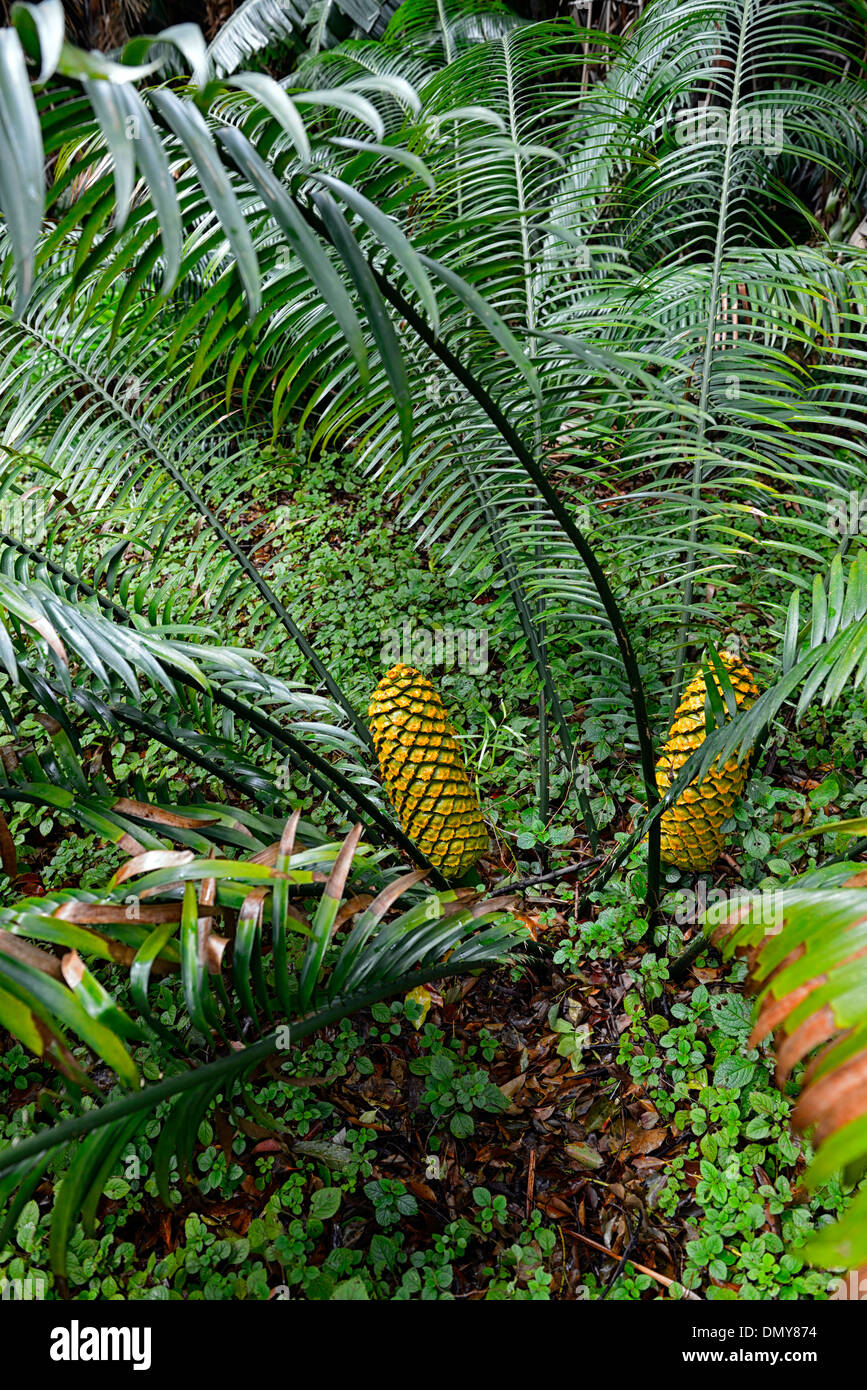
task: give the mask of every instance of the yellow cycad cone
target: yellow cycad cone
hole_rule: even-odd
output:
[[[673,807],[661,817],[661,857],[663,862],[686,870],[701,871],[712,868],[725,846],[721,826],[730,817],[748,776],[748,759],[739,768],[734,757],[722,767],[716,761],[702,781],[687,788]],[[701,670],[689,684],[678,707],[668,740],[656,767],[656,780],[660,795],[664,795],[689,757],[705,741],[705,674]],[[758,689],[748,668],[735,656],[724,651],[720,656],[729,676],[739,709],[749,708],[758,697]],[[713,675],[717,690],[721,692],[720,681]]]
[[[369,704],[370,728],[385,788],[402,827],[426,857],[446,878],[459,878],[472,867],[488,847],[488,837],[476,794],[468,777],[461,752],[441,698],[429,680],[414,668],[399,664],[391,668],[375,688]]]

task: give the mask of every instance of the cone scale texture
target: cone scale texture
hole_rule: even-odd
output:
[[[724,849],[725,841],[721,826],[731,815],[748,777],[748,759],[739,768],[734,757],[722,767],[716,761],[702,781],[687,788],[672,808],[663,814],[661,825],[661,858],[665,863],[696,872],[711,869]],[[705,741],[705,674],[701,670],[689,684],[678,707],[666,745],[656,767],[657,788],[664,795],[689,757]],[[748,709],[758,697],[758,689],[748,668],[730,653],[721,653],[739,708]],[[713,674],[717,690],[722,693],[718,678]]]
[[[370,730],[379,762],[383,784],[402,827],[426,857],[446,878],[458,878],[472,868],[488,847],[488,836],[475,791],[469,780],[461,752],[441,698],[431,683],[417,669],[399,664],[389,670],[374,690],[369,707]]]

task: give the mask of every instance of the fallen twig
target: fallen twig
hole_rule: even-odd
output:
[[[576,1238],[595,1250],[614,1260],[619,1259],[610,1249],[579,1232],[564,1228],[565,1233]],[[660,1274],[630,1258],[629,1261],[635,1270],[651,1278],[666,1288],[671,1287],[676,1281]],[[684,1290],[684,1297],[689,1300],[702,1301],[699,1296],[690,1290]]]
[[[516,883],[507,883],[497,886],[511,893],[523,890],[541,883],[548,882],[566,876],[571,873],[580,873],[587,869],[602,864],[608,856],[600,856],[595,858],[571,864],[552,871],[521,880]]]

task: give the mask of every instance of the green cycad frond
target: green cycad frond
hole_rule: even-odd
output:
[[[578,153],[564,136],[554,92],[546,85],[543,117],[535,64],[562,38],[556,29],[521,31],[455,62],[422,92],[427,109],[458,102],[461,81],[494,113],[490,121],[443,131],[424,157],[437,178],[438,199],[428,199],[431,220],[419,239],[430,245],[441,219],[452,262],[507,316],[512,332],[536,310],[540,347],[532,357],[541,386],[544,442],[575,481],[579,503],[588,504],[600,483],[610,491],[604,514],[593,507],[593,539],[605,547],[609,533],[619,555],[646,555],[653,536],[654,633],[668,623],[674,635],[684,610],[678,592],[685,574],[719,584],[748,539],[739,520],[764,514],[776,534],[762,533],[761,546],[794,547],[816,565],[821,549],[809,546],[809,528],[823,532],[828,502],[861,473],[861,404],[851,368],[840,369],[841,323],[828,321],[830,305],[842,306],[852,329],[844,348],[858,351],[862,272],[860,259],[849,254],[842,272],[837,251],[745,248],[714,265],[664,266],[647,275],[629,265],[629,244],[616,220],[616,199],[602,203],[598,182],[582,176],[596,170],[604,123],[611,152],[610,186],[630,176],[640,126],[615,73],[610,84],[620,106],[594,91],[587,104],[598,111],[599,131],[584,132],[583,117],[565,125],[585,137]],[[510,508],[509,456],[490,439],[492,494],[524,572],[525,590],[563,608],[570,554],[542,513],[533,537],[532,498],[523,497]],[[413,475],[418,512],[426,500],[432,531],[451,525],[459,541],[472,533],[475,515],[459,458],[446,473],[433,446],[427,494],[418,471],[394,470],[399,483]],[[646,22],[647,59],[621,70],[644,73],[677,43],[651,9]],[[617,463],[581,460],[581,445],[610,437]],[[419,459],[439,428],[434,409],[419,415]],[[531,420],[535,403],[499,391],[514,419]],[[592,617],[593,602],[580,584],[573,588],[574,612]],[[575,360],[541,346],[547,335],[575,353]],[[636,490],[633,474],[654,470],[654,484]],[[463,360],[476,362],[470,335],[460,340]],[[849,458],[840,458],[839,425],[846,427]],[[395,455],[377,439],[369,447],[376,458]],[[787,493],[810,513],[803,519],[788,507]],[[715,347],[706,373],[702,366],[708,334]],[[455,396],[449,404],[466,421],[467,403]],[[651,366],[652,380],[635,371],[638,362]],[[557,154],[571,166],[568,178],[561,173]],[[719,162],[715,146],[703,158]],[[705,6],[697,19],[710,27]]]
[[[556,25],[517,31],[459,57],[422,89],[426,125],[423,155],[437,182],[436,196],[420,192],[413,205],[416,242],[436,255],[440,235],[449,260],[505,317],[518,340],[537,323],[538,347],[523,342],[540,382],[543,446],[563,456],[584,507],[600,484],[610,490],[605,514],[591,510],[621,554],[647,553],[648,534],[654,537],[654,582],[661,596],[655,620],[675,632],[683,617],[683,579],[722,581],[749,539],[740,521],[767,517],[760,545],[794,550],[818,566],[822,548],[809,546],[810,534],[824,531],[828,505],[860,475],[863,456],[860,394],[851,362],[863,350],[862,257],[825,247],[730,246],[739,226],[720,210],[719,144],[700,145],[681,159],[643,169],[635,142],[647,144],[643,115],[663,108],[675,53],[683,110],[699,95],[707,63],[743,6],[721,5],[710,15],[707,7],[651,7],[634,42],[635,50],[586,101],[590,121],[536,79],[566,36]],[[523,591],[563,609],[569,553],[542,511],[534,527],[532,487],[523,497],[506,448],[472,420],[472,404],[447,387],[417,409],[417,447],[407,465],[398,466],[388,411],[375,413],[365,454],[399,487],[412,481],[411,516],[426,515],[430,535],[453,534],[456,560],[466,551],[488,503],[522,571]],[[641,254],[630,264],[636,211],[651,209],[667,178],[682,200],[698,168],[711,196],[702,209],[710,232],[727,225],[720,256],[666,264],[644,273],[645,242],[635,233]],[[531,395],[489,362],[489,345],[462,328],[460,312],[448,314],[444,295],[441,308],[459,352],[524,431],[537,409]],[[836,58],[834,41],[814,63],[790,6],[774,9],[776,44],[790,14],[806,68],[823,75]],[[765,152],[751,148],[730,194],[736,211]],[[475,120],[437,126],[436,117],[470,97],[485,104]],[[617,463],[568,457],[599,437],[611,439]],[[354,420],[348,390],[330,404],[335,429]],[[761,56],[772,42],[765,15],[749,38],[750,52]],[[843,140],[823,151],[823,173],[839,152],[841,178],[851,151]],[[477,458],[489,459],[490,496],[480,497]],[[592,617],[593,599],[579,583],[574,612]],[[608,148],[608,194],[598,181],[599,150]],[[636,492],[633,477],[651,467],[655,484]],[[685,31],[700,37],[694,50],[681,44]],[[452,421],[459,416],[465,428],[457,442]],[[782,142],[781,165],[796,147]],[[691,600],[689,607],[702,623],[705,611]],[[635,369],[650,364],[652,380]]]
[[[296,70],[282,81],[289,93],[301,89],[346,89],[361,91],[380,113],[387,134],[396,134],[401,128],[409,110],[417,106],[417,101],[407,100],[406,83],[415,94],[438,68],[439,62],[420,45],[408,48],[400,42],[348,40],[336,47],[312,54],[300,62]]]
[[[701,143],[660,165],[657,152],[649,165],[638,156],[654,129],[648,115],[662,102],[676,55],[680,102],[687,108],[707,67],[707,52],[720,50],[720,25],[737,15],[731,6],[707,7],[651,6],[628,53],[603,85],[588,96],[566,139],[558,131],[556,100],[549,120],[538,118],[513,79],[522,64],[498,58],[505,101],[483,88],[484,101],[505,120],[519,112],[518,135],[541,131],[554,152],[545,159],[514,156],[528,170],[524,188],[541,191],[540,210],[513,195],[510,218],[507,191],[518,186],[504,159],[472,162],[472,145],[455,134],[454,181],[470,207],[463,220],[477,283],[514,317],[520,273],[517,245],[522,227],[528,230],[542,326],[584,346],[604,343],[615,363],[625,353],[655,363],[672,396],[695,400],[693,412],[678,412],[643,379],[626,401],[616,393],[600,399],[601,381],[592,374],[539,366],[547,421],[561,419],[574,440],[610,435],[621,453],[616,467],[598,470],[615,492],[630,490],[630,463],[663,481],[663,507],[649,511],[652,491],[635,500],[641,526],[631,532],[624,507],[609,509],[619,548],[645,544],[648,532],[663,546],[671,619],[682,609],[673,589],[684,569],[704,578],[731,564],[738,509],[754,504],[759,472],[789,467],[792,482],[812,473],[814,524],[819,525],[828,495],[857,464],[838,460],[839,444],[828,428],[828,410],[848,414],[854,452],[860,454],[860,402],[840,369],[841,324],[825,322],[834,303],[850,309],[850,324],[859,336],[862,266],[850,253],[842,278],[837,250],[728,246],[738,228],[719,212],[721,146]],[[654,224],[653,203],[669,178],[681,210],[695,169],[701,169],[710,249],[722,216],[728,230],[722,259],[665,265],[643,274],[653,251],[637,229],[639,213]],[[685,534],[669,530],[669,518],[682,516],[684,499],[692,522]],[[771,42],[764,14],[753,46],[758,54]],[[775,44],[792,7],[774,7]],[[532,31],[508,41],[516,55],[534,42]],[[681,41],[692,24],[705,38],[693,49]],[[487,73],[484,55],[473,54],[466,73]],[[742,180],[731,193],[736,210],[750,185]],[[588,399],[589,429],[581,431],[581,398]],[[442,169],[429,150],[425,158],[442,183]],[[461,68],[457,61],[440,82],[454,99],[447,81]],[[554,156],[559,152],[570,169],[561,177]],[[834,56],[832,42],[818,66],[824,70]],[[750,159],[767,162],[766,151],[749,149]],[[550,184],[552,170],[559,183],[552,207]],[[831,144],[824,152],[823,173],[835,152]],[[493,226],[484,226],[487,207],[494,206]],[[607,183],[600,183],[600,162],[607,170]],[[786,522],[783,502],[775,525]],[[694,479],[680,481],[686,464]],[[858,349],[854,333],[844,347]],[[704,371],[707,343],[714,348]]]
[[[356,391],[351,411],[396,407],[404,452],[411,441],[412,413],[406,367],[391,315],[418,307],[435,342],[441,329],[436,282],[444,283],[455,299],[454,325],[474,315],[526,375],[525,354],[497,313],[448,269],[421,259],[399,226],[418,186],[429,187],[416,156],[406,151],[396,161],[402,173],[383,209],[368,199],[355,184],[326,171],[335,158],[333,140],[322,165],[311,169],[305,157],[310,143],[296,108],[313,105],[321,114],[353,112],[377,134],[378,114],[352,86],[324,94],[293,90],[292,99],[267,79],[232,79],[255,105],[245,129],[260,131],[263,117],[280,141],[282,182],[263,162],[231,116],[214,106],[207,120],[198,107],[162,87],[147,96],[165,136],[160,149],[182,159],[174,204],[181,224],[192,227],[193,266],[210,256],[217,276],[184,317],[184,334],[203,328],[191,379],[232,348],[227,384],[230,388],[259,331],[272,315],[282,331],[281,353],[287,350],[286,284],[280,281],[268,307],[239,338],[231,313],[264,308],[260,257],[272,253],[277,227],[292,247],[290,275],[311,284],[317,334],[324,331],[314,350],[294,339],[290,369],[296,377],[302,362],[305,375],[292,385],[295,392],[320,373],[306,410],[318,409],[350,369],[344,353],[348,343],[358,365],[371,356],[354,324],[366,323],[385,376],[380,399],[372,398],[361,373],[362,398]],[[85,196],[72,200],[59,228],[49,237],[41,255],[56,254],[66,239],[75,246],[76,292],[102,293],[120,273],[127,275],[115,322],[121,324],[137,291],[154,265],[145,259],[133,270],[132,255],[143,237],[154,247],[160,219],[155,197],[142,199],[128,216],[135,233],[107,230],[116,190],[109,173],[93,167],[95,155],[85,153],[83,162],[72,160],[61,174],[61,188],[71,190],[73,179],[85,178]],[[373,143],[373,167],[365,149],[343,158],[352,175],[377,172],[391,152]],[[96,117],[120,178],[130,161],[112,141],[109,115],[96,101]],[[245,402],[252,385],[252,373],[276,366],[263,333],[245,377]],[[219,537],[262,594],[264,583],[229,536]],[[292,186],[293,164],[306,183],[322,190],[305,203]],[[613,615],[616,607],[598,564],[591,568],[603,603]],[[494,357],[485,393],[509,382]],[[635,699],[641,702],[637,665],[626,652]],[[348,276],[363,312],[359,319],[340,276]],[[308,293],[294,314],[309,332]],[[378,278],[383,249],[387,252],[390,279],[384,285]],[[575,526],[560,516],[577,547],[589,558]],[[275,390],[282,409],[292,404],[281,380]],[[518,452],[523,467],[537,468],[523,443]],[[176,473],[166,469],[177,486],[194,500]],[[556,512],[560,505],[543,483],[542,490]],[[74,55],[66,65],[73,73],[82,61]],[[282,623],[293,631],[288,613],[277,611]],[[624,624],[617,625],[625,649],[629,646]],[[231,161],[235,172],[218,157],[221,149]],[[638,713],[640,738],[647,723]],[[491,402],[487,409],[493,419],[499,409]],[[536,653],[544,653],[544,642],[535,641]]]
[[[202,855],[240,852],[271,858],[284,824],[279,816],[236,806],[192,800],[170,802],[171,790],[164,785],[151,795],[139,774],[132,774],[126,787],[109,788],[101,769],[71,767],[67,748],[62,753],[65,782],[47,779],[56,770],[48,752],[39,757],[29,749],[18,762],[10,745],[6,745],[0,784],[0,802],[23,802],[49,808],[128,854],[167,849],[178,843]],[[299,841],[312,847],[328,840],[322,829],[305,820],[298,823]],[[172,827],[170,836],[159,833],[163,825]],[[55,733],[51,745],[58,747],[60,737]],[[46,780],[27,780],[40,773]]]
[[[233,303],[240,287],[247,312],[254,317],[261,307],[262,271],[246,213],[261,224],[262,177],[249,160],[251,146],[237,129],[218,144],[198,104],[162,86],[139,90],[133,85],[166,62],[166,50],[179,50],[193,72],[190,93],[207,93],[207,104],[228,88],[250,97],[253,127],[289,143],[307,162],[311,149],[304,116],[315,120],[323,110],[351,111],[362,129],[381,137],[384,127],[374,107],[357,90],[288,94],[265,74],[248,74],[212,84],[203,39],[194,26],[175,26],[166,38],[135,40],[125,55],[152,59],[142,67],[115,64],[60,44],[64,14],[55,0],[15,14],[16,29],[5,30],[8,61],[0,73],[0,85],[14,119],[7,133],[16,150],[0,186],[0,198],[15,255],[19,311],[31,293],[37,241],[43,218],[43,124],[45,153],[58,154],[49,201],[57,222],[38,254],[43,265],[72,241],[76,243],[73,292],[90,283],[98,296],[120,275],[127,276],[119,308],[122,317],[155,270],[162,268],[165,292],[197,265],[214,267]],[[297,196],[267,178],[288,221],[290,243],[365,369],[357,322],[322,249],[297,213]],[[59,72],[66,82],[48,86],[38,105],[30,89],[26,55],[41,62],[42,82]],[[437,309],[424,280],[411,266],[404,267],[435,322]],[[223,153],[251,171],[251,183],[238,186]]]
[[[196,857],[192,851],[145,850],[123,867],[103,894],[66,891],[0,911],[0,1020],[38,1054],[56,1061],[77,1084],[95,1090],[73,1049],[72,1035],[114,1072],[132,1094],[107,1101],[0,1153],[0,1189],[7,1231],[52,1154],[74,1141],[77,1147],[52,1215],[51,1257],[54,1270],[62,1276],[69,1236],[81,1214],[89,1226],[105,1178],[138,1129],[162,1102],[171,1102],[154,1159],[160,1194],[169,1203],[174,1162],[181,1180],[189,1173],[197,1129],[219,1090],[226,1104],[239,1105],[258,1064],[318,1029],[386,996],[505,957],[527,933],[508,917],[508,900],[477,903],[467,891],[427,895],[418,887],[421,873],[382,878],[377,855],[360,842],[360,825],[342,843],[296,848],[297,813],[274,845],[249,859]],[[167,1031],[149,1002],[155,975],[176,980],[191,1024],[185,1038]],[[168,1045],[164,1080],[140,1089],[130,1045],[149,1035]],[[121,1009],[98,978],[100,962],[115,962],[129,969],[130,1009]],[[199,818],[147,807],[149,819],[170,839]],[[229,1051],[216,1062],[197,1062],[204,1045]],[[35,940],[65,947],[62,961],[33,945]],[[409,904],[394,918],[389,913],[401,897]],[[259,1042],[246,1043],[249,1032],[264,1034]]]
[[[208,55],[218,74],[225,76],[232,74],[247,60],[280,41],[293,39],[299,44],[303,39],[306,5],[289,0],[244,0],[223,24],[208,47]]]
[[[738,311],[751,296],[750,276],[743,249],[791,245],[792,238],[780,224],[779,207],[813,228],[813,213],[782,180],[786,161],[816,159],[843,180],[851,166],[851,139],[826,140],[820,148],[799,138],[808,125],[796,104],[807,110],[821,101],[828,107],[827,73],[841,70],[852,45],[829,38],[816,53],[813,33],[805,30],[801,9],[786,2],[771,6],[729,0],[710,8],[694,4],[658,9],[649,29],[659,46],[679,52],[677,94],[659,107],[643,160],[623,170],[612,203],[614,232],[638,271],[669,259],[709,265],[706,308],[696,322],[693,344],[682,330],[681,351],[694,353],[693,370],[698,411],[691,470],[688,547],[684,552],[685,570],[676,693],[693,615],[700,502],[714,466],[717,438],[729,446],[724,424],[711,417],[712,379],[722,364],[731,380],[758,381],[770,355],[750,363],[750,348],[755,347],[750,309],[742,318]],[[792,84],[779,105],[770,76],[782,42],[802,76]],[[665,90],[651,83],[637,95],[639,112],[646,121]],[[735,339],[746,340],[748,359],[742,363]],[[623,65],[634,65],[638,54],[631,50]],[[816,17],[831,10],[819,5]],[[669,26],[660,32],[659,18]]]
[[[249,613],[248,629],[257,640],[277,624],[287,629],[332,697],[366,743],[367,730],[255,563],[256,549],[242,546],[229,526],[233,496],[221,486],[225,474],[258,445],[257,433],[230,429],[216,389],[200,389],[194,402],[177,390],[189,375],[193,353],[170,355],[171,325],[134,350],[125,334],[112,342],[110,326],[97,320],[85,325],[57,304],[65,278],[62,266],[42,283],[37,300],[22,320],[0,323],[0,353],[7,367],[0,390],[0,419],[4,419],[7,443],[29,451],[23,466],[38,466],[39,454],[50,460],[39,533],[27,537],[49,554],[72,555],[80,574],[149,606],[152,616],[166,605],[174,622],[212,622],[232,606],[245,605]],[[160,597],[160,560],[168,545],[174,545],[182,566],[167,595]],[[178,548],[179,533],[189,527],[191,510],[207,524],[200,547],[182,554]],[[26,512],[36,518],[40,510],[31,499]],[[7,491],[12,485],[11,469],[3,481]],[[138,571],[129,561],[138,554]],[[183,591],[190,596],[181,610]]]
[[[316,53],[337,43],[354,30],[375,39],[382,34],[398,0],[315,0],[312,4],[299,0],[244,0],[221,27],[208,48],[208,54],[218,75],[225,76],[234,73],[241,64],[279,44],[287,44],[302,54],[305,49]]]
[[[101,607],[95,596],[71,602],[63,591],[72,586],[72,576],[55,575],[53,584],[29,576],[26,582],[0,575],[0,661],[8,676],[58,728],[55,751],[61,755],[60,775],[72,776],[80,787],[86,779],[77,763],[79,740],[68,706],[80,706],[106,729],[126,728],[181,753],[211,777],[224,781],[276,810],[285,801],[285,764],[301,770],[337,808],[349,816],[360,815],[417,859],[418,853],[383,808],[376,787],[359,758],[365,748],[352,732],[331,721],[335,712],[328,700],[260,671],[244,652],[205,642],[189,642],[189,625],[183,625],[181,641],[170,626],[147,624],[104,599]],[[4,701],[2,707],[8,723],[13,722]]]
[[[658,619],[684,648],[694,619],[706,618],[693,596],[698,577],[718,581],[752,541],[743,525],[767,476],[779,483],[778,529],[788,516],[787,495],[814,509],[808,526],[862,458],[860,404],[845,362],[864,347],[856,259],[832,337],[809,322],[817,296],[804,305],[801,251],[767,214],[770,197],[809,221],[813,214],[796,190],[778,187],[793,160],[810,163],[810,143],[798,145],[799,117],[778,151],[742,147],[740,113],[774,106],[773,64],[790,39],[799,73],[792,100],[826,99],[849,51],[848,39],[829,38],[816,59],[807,52],[802,22],[789,2],[673,6],[651,5],[630,44],[632,79],[622,61],[592,94],[583,94],[565,60],[553,85],[541,77],[576,38],[573,26],[476,25],[470,51],[453,42],[444,5],[409,7],[444,40],[425,55],[441,65],[409,106],[389,157],[383,117],[350,80],[340,89],[280,89],[248,83],[203,115],[164,91],[149,97],[167,150],[180,160],[182,225],[191,229],[189,272],[206,273],[204,293],[180,315],[175,346],[195,336],[194,381],[226,368],[227,391],[240,388],[245,409],[272,392],[275,423],[298,405],[317,422],[317,440],[351,432],[369,463],[392,475],[420,426],[410,478],[434,530],[462,544],[481,520],[496,562],[507,553],[527,644],[544,658],[546,624],[598,622],[601,607],[618,646],[625,625],[574,517],[586,509],[604,548],[606,520],[625,555],[650,540],[655,561],[647,580],[663,596]],[[100,172],[50,245],[78,244],[79,290],[131,269],[130,238],[103,235],[115,199],[110,177]],[[693,141],[678,160],[677,117],[699,106],[720,63],[712,97],[726,114],[726,139]],[[435,363],[452,379],[466,428],[451,440],[436,408],[418,409],[419,382]],[[853,142],[844,134],[819,162],[842,180],[852,173]],[[578,481],[571,514],[544,474],[550,460]],[[639,737],[646,741],[638,667],[628,642],[619,654],[629,671]],[[672,240],[666,219],[677,202],[688,208],[699,201],[687,237]],[[809,272],[817,282],[834,274],[836,252],[820,246]],[[388,68],[369,78],[391,100],[399,70],[392,43]],[[217,189],[201,175],[204,149],[225,152]],[[137,235],[156,219],[146,198],[131,212]],[[240,316],[255,281],[261,314],[243,329]],[[367,128],[363,149],[344,138],[350,116]],[[574,548],[588,567],[593,588],[574,578]],[[776,315],[773,333],[755,326],[768,305]],[[279,233],[289,241],[287,261],[273,259]],[[224,220],[227,207],[243,215],[231,236]],[[799,521],[794,543],[815,560]],[[348,334],[335,331],[339,313],[359,330]],[[643,468],[654,480],[637,494],[634,482]],[[845,429],[844,459],[831,433]],[[141,285],[135,270],[122,298]],[[595,508],[599,491],[614,507]]]
[[[407,49],[428,52],[439,61],[449,62],[463,49],[496,38],[518,27],[522,23],[502,0],[404,0],[386,30],[385,41]]]

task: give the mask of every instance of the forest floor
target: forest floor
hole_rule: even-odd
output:
[[[534,712],[506,658],[505,640],[484,673],[446,672],[442,678],[497,835],[498,857],[482,865],[490,887],[553,869],[566,872],[527,891],[523,910],[537,939],[524,960],[431,991],[426,1018],[401,998],[336,1025],[262,1070],[253,1087],[256,1121],[218,1110],[200,1129],[194,1185],[180,1191],[171,1211],[160,1205],[149,1163],[158,1117],[128,1163],[106,1183],[95,1232],[73,1236],[66,1291],[49,1272],[47,1222],[56,1175],[51,1170],[19,1218],[14,1244],[0,1253],[0,1276],[43,1278],[50,1296],[140,1298],[482,1299],[827,1298],[837,1276],[805,1266],[801,1251],[810,1229],[838,1212],[844,1197],[835,1182],[808,1196],[801,1185],[807,1150],[789,1131],[793,1090],[777,1092],[768,1051],[748,1047],[751,1005],[743,990],[744,969],[707,949],[675,983],[669,964],[696,933],[701,892],[774,884],[840,846],[833,837],[792,847],[785,838],[802,825],[867,810],[864,711],[844,709],[835,733],[819,717],[792,737],[770,775],[755,776],[732,826],[732,849],[711,879],[668,874],[662,913],[653,931],[644,916],[640,851],[578,917],[575,886],[591,853],[568,805],[543,824],[534,813]],[[496,595],[462,589],[431,556],[419,558],[391,513],[326,459],[315,472],[293,461],[277,479],[268,517],[279,524],[271,582],[292,575],[295,617],[311,615],[317,644],[359,705],[381,672],[380,649],[398,614],[420,627],[495,623]],[[3,888],[3,901],[70,883],[104,882],[116,865],[116,852],[25,806],[11,825],[23,848],[23,875]],[[606,853],[626,828],[641,793],[620,712],[583,716],[594,768],[605,768],[594,796]],[[0,1142],[30,1132],[44,1100],[65,1110],[54,1079],[17,1044],[0,1050]],[[746,577],[720,618],[750,636],[765,625],[755,577]],[[156,764],[180,792],[164,749],[113,747],[114,772]],[[141,1059],[146,1077],[159,1074],[158,1052]],[[180,1013],[166,994],[163,1021],[176,1026]]]

